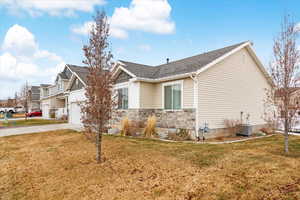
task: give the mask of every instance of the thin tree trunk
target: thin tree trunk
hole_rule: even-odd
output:
[[[288,153],[289,152],[288,143],[288,136],[289,126],[287,117],[286,115],[285,121],[285,125],[284,136],[285,134],[284,138],[285,136],[284,141],[284,145],[285,153]]]
[[[97,151],[96,156],[97,163],[101,163],[101,154],[102,138],[102,129],[101,127],[99,132],[98,130],[96,141],[96,147]]]
[[[285,135],[284,144],[285,142],[285,152],[288,153],[289,153],[288,139],[288,132],[286,132]]]

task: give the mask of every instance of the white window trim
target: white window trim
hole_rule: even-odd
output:
[[[128,101],[127,103],[128,105],[127,104],[128,108],[127,109],[121,108],[122,109],[118,108],[118,104],[116,110],[123,111],[129,110],[129,86],[127,82],[125,83],[121,83],[117,85],[116,84],[114,89],[115,91],[119,89],[127,88],[128,96]]]
[[[183,99],[183,93],[184,95],[183,88],[184,80],[177,80],[179,81],[174,81],[166,82],[162,84],[162,109],[166,111],[182,111],[183,109],[183,104],[184,106]],[[164,97],[165,90],[165,86],[176,85],[176,84],[180,84],[181,86],[181,108],[179,109],[165,109],[165,95]]]
[[[123,82],[125,83],[121,83],[115,84],[114,89],[118,89],[126,87],[129,87],[129,82]]]

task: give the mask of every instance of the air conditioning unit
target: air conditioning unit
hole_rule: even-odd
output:
[[[247,136],[248,137],[252,135],[252,126],[248,124],[243,124],[241,125],[240,126],[240,133],[237,135]]]

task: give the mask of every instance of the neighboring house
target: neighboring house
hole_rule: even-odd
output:
[[[288,91],[290,94],[290,108],[292,112],[295,112],[296,116],[294,116],[299,118],[300,114],[300,108],[299,110],[300,104],[300,87],[290,87]],[[284,116],[283,105],[283,99],[284,91],[283,89],[279,89],[275,91],[275,102],[277,106],[280,110],[279,109],[281,118],[282,117]],[[300,120],[298,120],[299,122],[297,123],[300,123]]]
[[[68,92],[68,99],[69,119],[69,123],[79,125],[81,125],[81,109],[80,107],[81,103],[85,101],[85,89],[88,73],[88,69],[87,67],[83,67],[75,66],[73,64],[72,69],[73,73],[69,84],[67,88]]]
[[[73,66],[71,65],[66,65],[63,71],[57,75],[54,85],[48,85],[42,84],[41,87],[41,94],[40,99],[42,112],[44,118],[49,118],[55,116],[56,118],[60,118],[64,116],[68,116],[68,101],[67,88],[73,73]]]
[[[28,89],[28,112],[39,111],[41,109],[40,106],[40,86],[29,86]]]
[[[123,61],[119,61],[115,66],[113,70],[113,74],[116,79],[116,83],[114,89],[118,96],[118,108],[114,110],[111,122],[111,127],[119,127],[122,120],[126,115],[131,120],[142,122],[146,122],[147,118],[152,115],[156,115],[158,131],[165,131],[169,129],[188,129],[193,136],[197,136],[199,129],[208,126],[209,130],[208,136],[214,137],[223,132],[225,119],[239,120],[242,112],[246,115],[250,115],[249,123],[255,128],[259,128],[265,124],[262,116],[264,111],[263,102],[265,98],[265,89],[272,88],[272,82],[264,68],[255,53],[250,42],[245,42],[237,44],[191,57],[157,66],[151,66]],[[68,87],[70,91],[68,96],[70,117],[69,122],[75,124],[81,124],[80,103],[85,101],[84,88],[86,83],[87,69],[82,70],[73,74]]]

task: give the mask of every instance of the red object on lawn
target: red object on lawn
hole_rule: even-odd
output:
[[[33,111],[35,112],[26,113],[27,118],[28,117],[41,116],[42,116],[42,112],[38,111]]]

